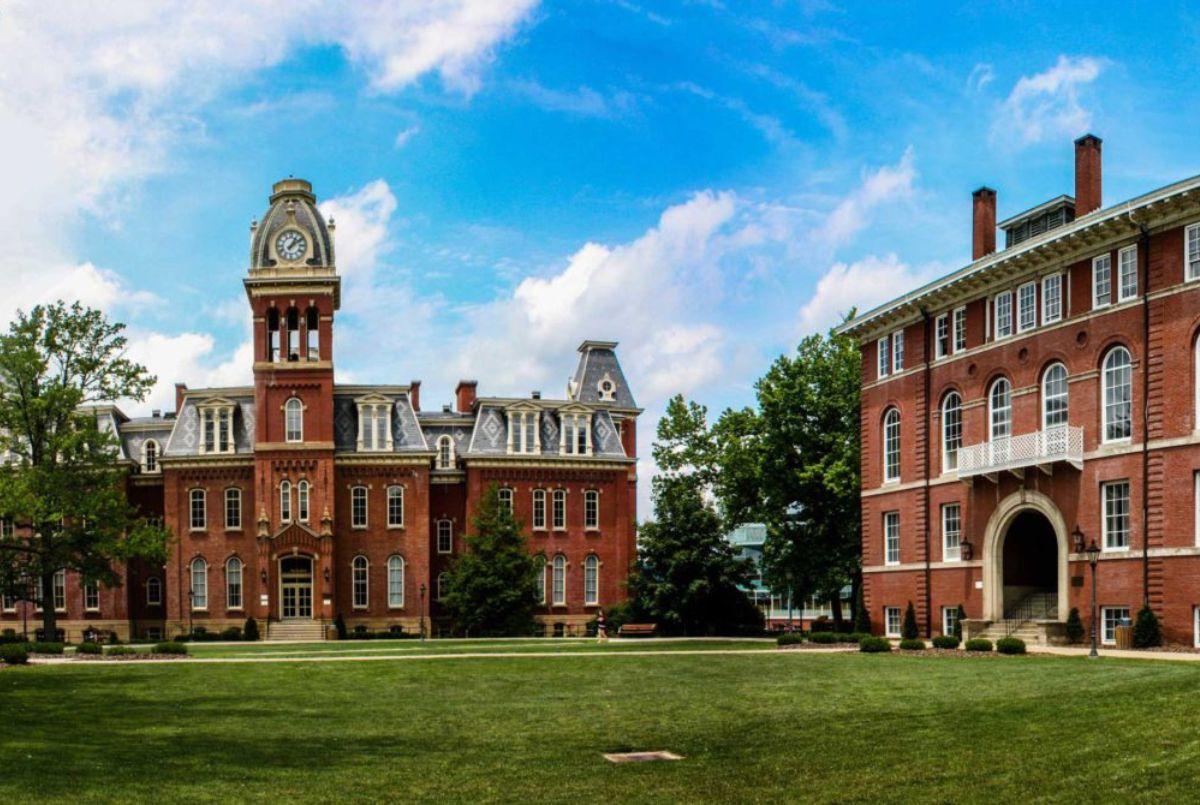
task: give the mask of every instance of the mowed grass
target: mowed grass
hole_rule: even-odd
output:
[[[194,800],[651,801],[1034,801],[1191,800],[1200,786],[1200,666],[1178,663],[1040,657],[946,658],[762,651],[745,654],[638,656],[613,650],[609,656],[543,659],[517,656],[380,662],[208,664],[185,662],[104,667],[70,664],[0,670],[0,794],[8,801]],[[684,761],[613,766],[601,752],[664,748],[687,756]]]

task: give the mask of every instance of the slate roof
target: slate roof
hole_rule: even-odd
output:
[[[380,387],[381,392],[366,388],[362,391],[350,392],[338,392],[335,388],[334,401],[334,422],[335,450],[341,452],[354,452],[357,448],[358,424],[358,412],[357,401],[367,394],[384,397],[392,401],[392,432],[394,452],[425,452],[431,449],[427,444],[411,404],[411,400],[408,391],[386,391],[387,387]]]
[[[473,456],[490,456],[507,455],[508,419],[504,405],[499,402],[486,402],[481,405],[468,448],[460,451],[460,455]],[[621,443],[618,431],[608,410],[585,406],[592,409],[592,457],[605,458],[625,458],[626,454]],[[542,457],[559,456],[559,423],[557,412],[563,407],[575,405],[575,401],[534,401],[529,402],[541,408],[540,424],[541,452]]]
[[[234,444],[236,453],[249,453],[253,451],[256,412],[252,389],[205,389],[189,390],[175,421],[169,440],[163,452],[164,457],[190,456],[199,454],[201,431],[197,404],[216,398],[228,399],[235,404],[234,421]]]
[[[569,385],[569,395],[572,400],[585,403],[600,403],[612,405],[619,408],[637,409],[637,405],[632,394],[615,353],[617,342],[584,341],[578,349],[581,358]],[[601,399],[600,383],[607,380],[612,382],[615,387],[612,401]]]
[[[270,257],[270,245],[276,233],[287,226],[295,225],[306,233],[313,246],[313,254],[306,263],[311,266],[333,266],[335,262],[332,239],[327,225],[316,206],[316,199],[308,182],[300,179],[287,179],[275,184],[269,207],[256,227],[251,241],[250,270],[275,266],[276,262]],[[290,220],[289,213],[294,214],[294,221]]]

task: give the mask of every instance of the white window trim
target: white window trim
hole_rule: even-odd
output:
[[[1041,285],[1042,298],[1041,303],[1042,326],[1056,323],[1062,320],[1064,312],[1064,282],[1062,273],[1048,275],[1042,278]],[[1048,290],[1051,282],[1057,280],[1058,294],[1058,312],[1052,315],[1048,310],[1048,303],[1050,296]]]
[[[1013,293],[1008,290],[995,295],[992,300],[993,312],[993,340],[998,341],[1011,337],[1015,330],[1014,314],[1015,316]],[[1001,326],[1000,306],[1001,300],[1007,300],[1007,332],[1001,333]]]
[[[222,498],[223,508],[222,512],[225,531],[242,531],[242,525],[243,516],[242,505],[242,491],[240,487],[229,487],[224,490]],[[238,519],[236,525],[230,525],[229,520],[229,504],[231,492],[237,500],[237,507]]]
[[[1102,547],[1103,552],[1129,552],[1132,548],[1131,538],[1133,531],[1133,509],[1132,484],[1126,478],[1100,482],[1100,504]],[[1121,546],[1109,546],[1109,529],[1107,513],[1108,489],[1122,484],[1126,485],[1128,491],[1127,498],[1128,508],[1127,515],[1129,526],[1125,535],[1126,544]]]
[[[1041,390],[1041,428],[1044,432],[1049,429],[1048,421],[1048,407],[1049,395],[1047,390],[1050,376],[1052,370],[1057,367],[1061,367],[1064,371],[1067,390],[1066,395],[1067,402],[1068,424],[1069,420],[1070,377],[1064,364],[1056,361],[1048,366],[1042,375]]]
[[[231,611],[244,611],[244,605],[246,596],[245,585],[245,563],[238,557],[234,556],[229,558],[225,564],[226,586],[226,608]],[[241,603],[235,605],[229,604],[230,580],[230,567],[233,562],[238,562],[238,577],[239,595]]]
[[[1098,628],[1100,632],[1099,637],[1102,645],[1111,646],[1116,644],[1115,633],[1115,627],[1113,639],[1108,638],[1105,634],[1105,629],[1104,625],[1108,619],[1106,616],[1109,611],[1127,611],[1131,617],[1133,612],[1129,606],[1101,606]]]
[[[211,403],[197,406],[199,425],[198,454],[234,454],[236,450],[236,436],[234,427],[236,406],[230,403]],[[206,429],[206,421],[211,414],[214,431],[214,446],[212,450],[207,450]],[[227,430],[226,449],[221,450],[221,441],[222,421],[220,416],[222,412],[227,414],[225,421]]]
[[[1193,232],[1200,232],[1200,223],[1195,223],[1184,228],[1183,258],[1184,262],[1183,273],[1185,283],[1200,280],[1200,271],[1193,275],[1190,271],[1191,260],[1190,262],[1189,246]],[[1200,250],[1200,245],[1197,249]]]
[[[352,609],[357,610],[364,610],[369,609],[370,601],[370,561],[364,555],[360,554],[352,558],[351,563],[351,587]],[[357,580],[356,576],[358,571],[357,563],[360,558],[364,561],[364,566],[362,569],[364,574],[363,583],[365,603],[361,604],[357,603]]]
[[[1139,291],[1139,286],[1137,244],[1135,244],[1118,250],[1116,280],[1117,296],[1118,302],[1130,301],[1137,298]],[[1124,290],[1123,273],[1123,257],[1131,252],[1133,256],[1133,268],[1134,286],[1132,294],[1126,295]]]
[[[904,330],[896,330],[891,335],[891,370],[893,374],[903,371],[904,361]]]
[[[892,407],[885,411],[882,429],[882,442],[883,484],[889,484],[899,483],[902,476],[902,463],[901,418],[897,408]],[[892,469],[889,465],[889,438],[888,434],[889,422],[892,413],[896,413],[896,423],[897,459],[895,465],[895,475],[890,474]]]
[[[883,512],[883,531],[884,541],[883,545],[884,563],[885,566],[895,566],[901,564],[901,529],[900,516],[898,511]],[[895,531],[896,559],[890,558],[889,541],[890,537],[889,528],[889,522],[894,515],[895,525]]]
[[[548,519],[548,507],[547,494],[545,489],[534,489],[531,493],[531,529],[534,531],[546,531]],[[538,525],[537,516],[537,503],[540,496],[541,502],[541,525]]]
[[[436,553],[444,555],[453,554],[453,522],[448,518],[440,518],[435,525],[435,541]],[[448,527],[449,537],[449,541],[447,547],[443,550],[441,538],[443,524]]]
[[[551,562],[551,584],[550,597],[552,607],[566,607],[568,599],[568,574],[569,564],[566,559],[562,554],[557,554]],[[555,595],[554,583],[556,579],[558,560],[563,559],[561,564],[562,570],[561,576],[562,582],[562,596],[560,601]]]
[[[585,559],[583,564],[584,570],[584,580],[583,584],[584,592],[584,606],[596,606],[599,604],[600,592],[600,574],[601,564],[598,556],[594,554],[589,554]],[[595,581],[594,588],[595,594],[593,598],[588,598],[588,572],[589,564],[594,566]]]
[[[279,487],[280,523],[291,523],[293,519],[293,503],[292,486],[289,480],[285,479],[280,482]]]
[[[1092,308],[1095,309],[1110,306],[1114,297],[1113,288],[1113,269],[1112,265],[1111,254],[1107,253],[1093,257],[1092,264],[1091,284],[1092,286]],[[1097,268],[1100,263],[1107,260],[1108,266],[1108,301],[1103,302],[1099,302]]]
[[[285,401],[283,408],[285,429],[284,427],[285,443],[302,443],[304,440],[304,415],[305,407],[302,401],[296,397],[292,397]],[[292,414],[293,407],[298,408],[298,435],[293,436],[289,421]]]
[[[942,473],[957,471],[958,464],[957,453],[962,450],[962,408],[961,395],[956,391],[948,392],[942,402],[940,421],[941,463]],[[947,412],[952,398],[957,398],[959,402],[958,408],[959,426],[959,444],[955,451],[954,468],[949,467],[949,452],[947,448]]]
[[[208,565],[206,560],[201,557],[196,557],[189,564],[189,587],[191,611],[208,611],[209,586],[208,581]],[[196,604],[197,597],[195,593],[196,565],[197,561],[201,564],[202,574],[204,581],[204,590],[203,603],[199,605]]]
[[[1194,473],[1194,544],[1200,547],[1200,470]]]
[[[584,491],[584,530],[594,532],[600,530],[600,495],[599,490],[589,489]],[[589,499],[594,499],[595,503],[595,519],[594,523],[589,524],[588,519],[588,505]]]
[[[947,628],[951,625],[948,622],[949,616],[953,615],[957,618],[957,606],[952,607],[948,606],[941,607],[942,613],[942,621],[941,626],[943,635],[952,635],[954,631],[953,628]]]
[[[889,338],[886,336],[877,340],[877,377],[881,379],[889,376],[890,356]]]
[[[951,334],[951,351],[956,354],[966,349],[966,306],[960,306],[952,311]],[[960,345],[960,333],[962,337]]]
[[[551,530],[556,531],[563,531],[567,530],[567,490],[563,489],[554,489],[551,494],[551,505],[550,520]],[[561,525],[557,515],[557,503],[561,496],[562,503],[562,512]]]
[[[1020,334],[1036,329],[1038,322],[1038,309],[1037,286],[1036,281],[1030,281],[1018,286],[1015,295],[1016,306],[1015,327],[1017,333]],[[1021,301],[1022,292],[1028,289],[1032,290],[1032,302],[1030,306],[1033,314],[1033,322],[1027,325],[1023,325],[1021,321],[1021,312],[1022,308]]]
[[[1132,353],[1122,345],[1118,344],[1109,350],[1101,364],[1100,373],[1100,384],[1101,444],[1126,444],[1131,443],[1133,434],[1134,413],[1133,400],[1133,368],[1134,364]],[[1118,350],[1123,350],[1128,358],[1128,363],[1130,375],[1130,432],[1128,436],[1109,438],[1108,433],[1108,363],[1117,354]]]
[[[1200,648],[1200,606],[1193,606],[1193,646],[1199,648]]]
[[[884,606],[884,622],[885,636],[891,638],[897,638],[901,636],[903,625],[899,607]],[[893,611],[898,614],[896,620],[900,627],[893,631],[890,627],[891,620],[890,615]]]
[[[386,521],[388,529],[401,529],[405,528],[405,518],[406,514],[405,487],[399,484],[390,484],[385,490]],[[393,522],[392,517],[393,492],[397,494],[394,496],[399,498],[399,509],[400,517],[399,522]]]
[[[987,398],[987,410],[988,418],[987,422],[989,441],[1012,437],[1012,383],[1005,377],[999,377],[994,380],[988,389]],[[995,412],[998,410],[994,402],[994,392],[1000,383],[1006,384],[1008,389],[1007,398],[1007,403],[1003,408],[1007,410],[1007,433],[998,435],[995,431]]]
[[[942,551],[944,562],[962,562],[961,550],[962,538],[962,511],[961,504],[957,502],[942,504],[941,511]],[[958,527],[957,532],[958,544],[952,557],[949,553],[947,536],[948,532],[947,528],[948,514],[952,509],[957,511]]]
[[[203,532],[207,530],[207,490],[202,488],[191,488],[188,493],[189,532]],[[200,492],[202,506],[203,522],[201,525],[196,525],[193,513],[194,507],[193,498],[196,492]]]
[[[405,606],[406,588],[405,580],[406,570],[406,563],[402,555],[396,554],[389,556],[386,564],[387,578],[387,587],[388,609],[403,609]],[[400,588],[399,603],[393,602],[392,586],[393,560],[399,560],[400,581],[399,588]]]
[[[100,588],[98,583],[84,584],[83,588],[84,608],[86,612],[99,612],[101,608],[100,601]],[[95,595],[96,603],[92,606],[88,601],[89,596],[88,594],[91,589],[95,589]]]
[[[392,420],[392,401],[384,399],[363,399],[356,403],[358,411],[358,431],[356,443],[357,450],[361,452],[389,452],[393,450]],[[368,417],[371,424],[371,439],[369,444],[365,436]],[[384,432],[382,438],[376,426],[381,415],[384,426]]]
[[[364,530],[369,528],[369,494],[368,487],[363,485],[356,485],[351,487],[350,492],[350,517],[351,529],[356,530]],[[363,511],[363,522],[360,524],[356,524],[354,511],[355,495],[358,490],[362,490],[364,502]]]
[[[161,462],[162,454],[161,447],[156,439],[151,438],[142,443],[142,453],[141,468],[143,473],[150,474],[161,474]],[[150,451],[150,446],[154,446],[154,464],[153,468],[149,468],[147,458]]]
[[[444,471],[456,469],[456,462],[455,447],[453,438],[446,434],[444,434],[437,439],[437,448],[436,469]],[[443,445],[448,449],[443,452]],[[443,454],[446,458],[443,462]]]
[[[146,580],[145,586],[146,592],[146,606],[162,606],[163,596],[163,588],[162,581],[156,577],[151,577]],[[151,582],[155,582],[154,586],[157,593],[156,597],[152,600],[150,596]]]
[[[934,325],[934,333],[935,359],[940,359],[945,357],[953,352],[953,344],[949,318],[948,314],[943,313],[936,317]],[[945,329],[945,336],[943,344],[942,330]]]
[[[507,442],[507,453],[515,455],[540,455],[542,451],[540,429],[541,413],[538,409],[518,408],[506,411],[508,427]],[[521,436],[518,440],[518,431]],[[527,437],[532,436],[532,441]]]

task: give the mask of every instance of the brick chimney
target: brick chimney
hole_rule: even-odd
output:
[[[185,395],[188,389],[187,384],[183,382],[177,382],[175,385],[175,411],[179,413],[182,409],[182,403]]]
[[[972,252],[972,261],[977,260],[996,251],[996,191],[987,187],[981,187],[972,193],[973,205],[972,215],[973,225]]]
[[[476,399],[477,381],[471,380],[460,380],[455,390],[456,400],[456,407],[459,412],[466,413],[470,413],[473,409]]]
[[[420,412],[420,394],[421,380],[411,380],[409,386],[409,393],[411,405],[414,412]]]
[[[1102,140],[1094,135],[1086,134],[1075,141],[1075,217],[1081,217],[1101,207],[1102,201]]]

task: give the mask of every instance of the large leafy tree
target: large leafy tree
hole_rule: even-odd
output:
[[[0,469],[0,512],[7,524],[0,536],[0,585],[7,594],[26,599],[52,595],[54,574],[60,570],[79,572],[86,582],[114,586],[120,582],[114,565],[133,558],[165,559],[167,531],[141,517],[126,498],[116,435],[102,426],[93,404],[124,398],[142,400],[155,382],[143,367],[127,358],[123,324],[109,322],[100,311],[61,302],[19,313],[0,339],[0,450],[8,458]],[[56,608],[49,602],[42,607],[44,632],[50,637],[56,633]]]
[[[677,396],[668,403],[666,414],[659,422],[653,453],[660,474],[653,479],[654,520],[643,524],[639,532],[638,563],[628,585],[638,615],[655,620],[664,632],[694,635],[735,633],[742,630],[761,628],[762,617],[740,587],[747,585],[752,568],[725,539],[725,523],[709,499],[720,474],[716,459],[717,441],[708,427],[706,408]]]
[[[478,504],[470,532],[464,537],[466,548],[448,572],[448,588],[441,603],[452,616],[458,629],[471,636],[502,636],[531,634],[534,624],[533,612],[537,604],[536,559],[530,555],[521,525],[509,508],[501,504],[497,487],[493,484],[485,492]]]

